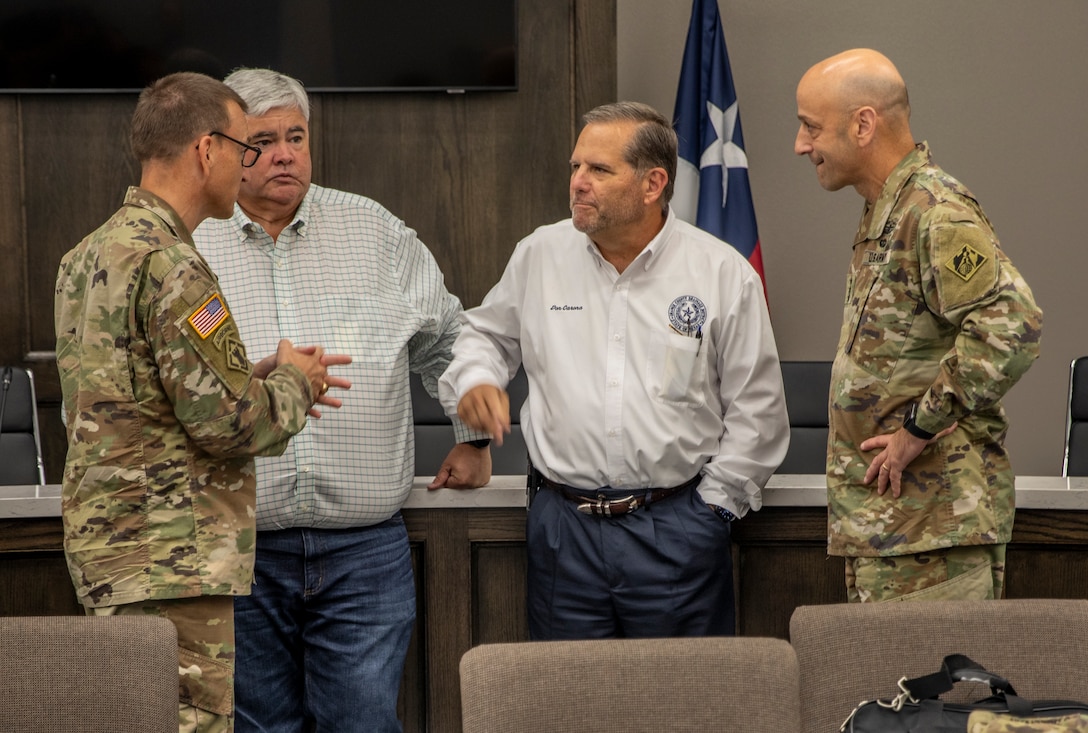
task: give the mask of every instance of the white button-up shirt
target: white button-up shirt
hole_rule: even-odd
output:
[[[760,277],[734,248],[670,214],[662,230],[621,274],[603,258],[589,237],[575,230],[570,220],[542,227],[518,244],[501,279],[479,306],[462,315],[462,331],[454,346],[454,359],[438,384],[446,412],[455,415],[457,402],[470,388],[486,383],[505,386],[521,361],[528,377],[529,395],[521,410],[521,425],[533,465],[554,481],[586,489],[604,486],[635,489],[679,485],[702,471],[699,493],[707,503],[723,506],[738,516],[761,506],[760,490],[784,458],[788,445],[789,429],[778,357]]]

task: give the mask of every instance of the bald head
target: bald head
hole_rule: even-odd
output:
[[[853,49],[835,55],[816,64],[802,77],[801,84],[810,84],[818,94],[835,103],[841,111],[847,114],[861,107],[870,106],[894,128],[908,128],[910,111],[908,95],[905,83],[895,66],[886,56],[872,49]]]
[[[795,141],[795,153],[808,157],[816,166],[818,181],[830,191],[850,185],[870,201],[878,194],[888,174],[915,147],[909,124],[910,108],[905,84],[897,69],[885,55],[870,49],[855,49],[835,55],[815,65],[804,74],[797,88],[798,117],[802,123]]]

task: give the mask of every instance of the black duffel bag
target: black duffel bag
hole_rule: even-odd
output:
[[[839,729],[844,733],[966,733],[972,712],[990,713],[999,718],[1006,716],[1012,720],[1029,722],[1033,720],[1068,721],[1066,727],[1045,727],[1038,730],[1088,731],[1088,704],[1069,701],[1032,701],[1019,697],[1009,682],[963,655],[956,654],[945,657],[940,670],[932,674],[912,679],[902,678],[899,682],[900,693],[893,699],[866,701],[858,705]],[[979,682],[988,684],[992,695],[973,703],[947,703],[939,699],[939,695],[952,690],[956,682]]]

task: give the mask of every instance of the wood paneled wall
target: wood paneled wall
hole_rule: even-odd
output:
[[[567,216],[568,161],[582,112],[616,98],[616,0],[518,0],[519,46],[518,92],[314,94],[311,118],[315,183],[370,196],[412,226],[435,255],[450,288],[469,307],[477,304],[498,279],[516,242],[536,227]],[[33,369],[37,384],[47,481],[59,483],[65,450],[58,381],[54,362],[53,295],[57,267],[63,254],[111,215],[121,202],[126,187],[139,181],[139,170],[128,149],[128,128],[136,94],[0,95],[0,133],[9,144],[0,147],[0,364],[22,364]]]

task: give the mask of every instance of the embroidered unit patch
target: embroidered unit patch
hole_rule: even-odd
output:
[[[187,320],[196,332],[202,339],[206,339],[220,325],[229,317],[229,313],[226,309],[219,294],[217,292],[201,305]]]
[[[228,367],[237,371],[246,371],[250,368],[243,343],[233,335],[225,341],[225,350]]]
[[[945,266],[966,282],[980,269],[983,263],[987,261],[987,257],[968,245],[964,245],[961,250],[946,261]]]

